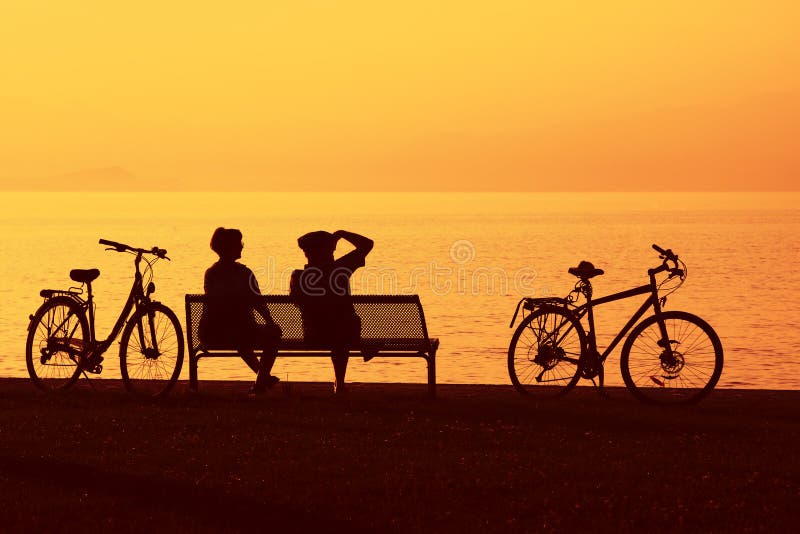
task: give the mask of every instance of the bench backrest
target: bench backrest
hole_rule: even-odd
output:
[[[361,320],[361,336],[365,343],[375,340],[394,340],[400,343],[393,344],[399,349],[424,350],[430,344],[421,303],[418,295],[353,295],[352,299],[355,310]],[[268,307],[272,320],[282,329],[282,337],[279,348],[288,349],[297,349],[308,348],[304,342],[301,311],[289,295],[263,295],[257,298]],[[187,318],[187,332],[189,347],[192,352],[196,351],[200,345],[198,330],[206,299],[205,295],[197,294],[187,294],[185,298]],[[254,313],[255,320],[264,322],[258,313]]]

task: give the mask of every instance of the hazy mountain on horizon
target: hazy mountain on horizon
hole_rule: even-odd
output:
[[[157,183],[143,183],[131,172],[119,166],[108,166],[75,171],[39,178],[34,181],[36,187],[32,187],[32,182],[20,180],[11,183],[3,184],[2,189],[6,190],[27,191],[31,190],[40,191],[115,191],[137,189],[144,185],[151,186],[158,186]]]

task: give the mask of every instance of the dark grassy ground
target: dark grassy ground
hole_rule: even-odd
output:
[[[42,396],[25,380],[2,379],[0,383],[0,523],[1,531],[65,530],[70,531],[208,531],[252,529],[281,531],[336,530],[445,531],[631,530],[664,531],[797,530],[800,517],[800,392],[718,391],[696,407],[667,409],[638,404],[623,390],[613,390],[611,400],[601,400],[591,389],[579,390],[554,403],[535,403],[519,397],[509,386],[439,386],[439,400],[427,402],[423,385],[354,384],[347,400],[332,398],[329,384],[294,384],[289,396],[280,388],[261,399],[246,399],[246,383],[203,383],[201,394],[187,394],[184,384],[165,402],[146,402],[127,397],[118,381],[98,382],[98,390],[87,389],[86,382],[64,396]]]

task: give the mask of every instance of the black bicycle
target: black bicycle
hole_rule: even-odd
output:
[[[121,332],[120,345],[120,368],[123,381],[128,392],[151,396],[161,396],[168,393],[179,377],[184,355],[184,338],[180,323],[174,312],[163,304],[150,298],[156,287],[152,280],[154,263],[162,259],[169,260],[166,250],[155,247],[151,249],[136,248],[122,243],[101,239],[98,243],[108,246],[107,250],[133,254],[135,270],[134,282],[124,306],[108,337],[104,340],[97,340],[95,333],[95,310],[91,283],[101,275],[98,269],[75,269],[70,272],[70,278],[82,286],[61,290],[47,289],[40,292],[45,301],[30,318],[26,347],[26,361],[29,374],[34,384],[44,391],[65,390],[74,384],[83,373],[102,373],[103,355]],[[86,289],[86,299],[82,298],[84,285]]]
[[[592,380],[602,391],[604,361],[624,337],[630,332],[622,348],[620,366],[625,384],[635,397],[643,401],[668,404],[688,403],[700,400],[714,388],[720,377],[723,365],[723,349],[718,336],[709,324],[695,315],[680,311],[663,311],[667,296],[683,284],[687,274],[686,265],[670,250],[653,245],[662,260],[660,267],[648,269],[649,283],[629,290],[594,299],[590,279],[604,272],[586,261],[568,271],[579,279],[573,290],[564,298],[524,298],[518,304],[511,322],[512,328],[521,307],[524,318],[511,339],[508,354],[508,368],[512,383],[520,393],[542,396],[560,396],[571,390],[581,378]],[[602,353],[598,352],[595,333],[594,306],[645,294],[649,296]],[[654,314],[638,322],[650,307]],[[587,316],[588,331],[584,329],[581,320]],[[668,274],[659,282],[656,278],[662,273]],[[582,305],[576,303],[582,297],[586,300]],[[661,289],[666,294],[658,296]]]

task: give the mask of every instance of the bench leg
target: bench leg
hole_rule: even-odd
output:
[[[425,357],[428,367],[428,393],[429,397],[434,398],[436,397],[436,377],[435,356],[435,352]]]
[[[198,358],[196,354],[194,355],[190,354],[189,361],[189,387],[193,392],[198,390]]]

